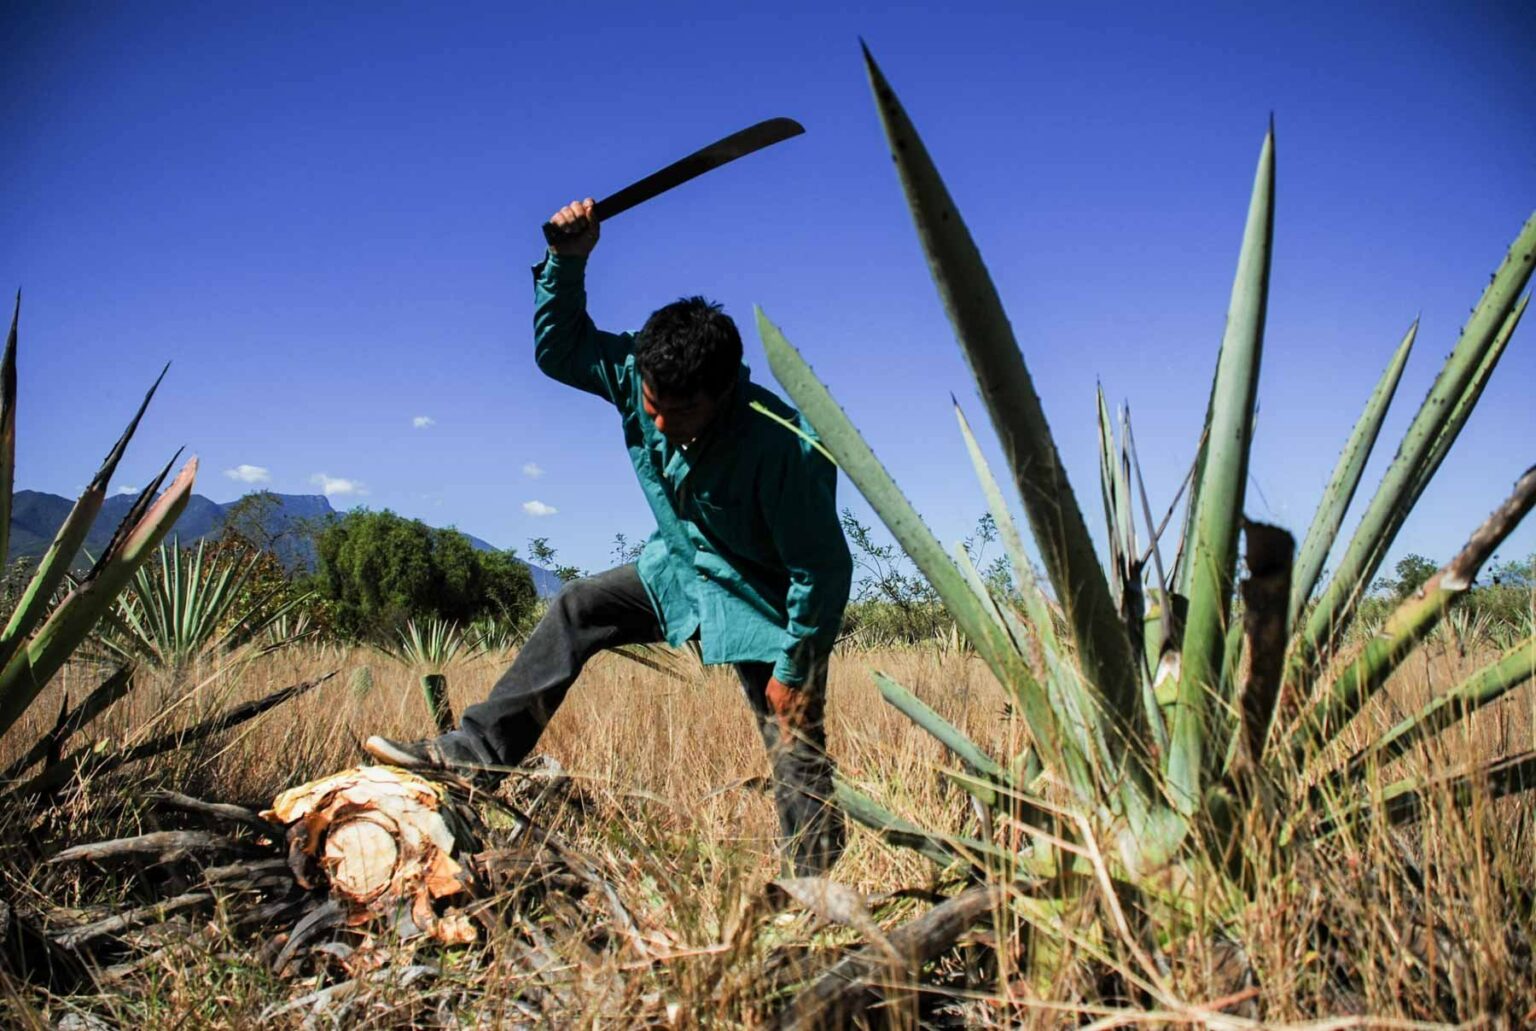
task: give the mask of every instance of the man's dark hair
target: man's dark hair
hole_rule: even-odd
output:
[[[719,304],[695,296],[680,299],[655,311],[648,319],[638,335],[634,351],[638,370],[653,392],[666,397],[688,397],[700,392],[721,393],[735,381],[742,356],[742,343],[737,327]]]

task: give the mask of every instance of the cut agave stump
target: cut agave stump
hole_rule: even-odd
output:
[[[473,941],[476,928],[453,903],[467,901],[476,886],[473,875],[458,859],[476,849],[475,835],[449,805],[443,787],[406,771],[390,767],[370,766],[347,770],[284,792],[262,816],[286,827],[290,867],[304,888],[327,888],[345,923],[355,927],[381,916],[391,920],[404,938],[424,933],[446,942]]]
[[[677,943],[663,928],[637,919],[619,894],[634,861],[586,855],[530,816],[548,801],[561,779],[539,784],[509,787],[509,798],[496,798],[452,776],[421,775],[390,766],[350,768],[282,793],[260,815],[239,805],[208,802],[167,790],[149,793],[159,829],[127,838],[76,845],[56,853],[45,865],[81,864],[104,890],[121,892],[127,878],[134,907],[106,919],[42,902],[12,922],[57,954],[56,961],[101,970],[104,983],[144,975],[174,948],[207,946],[194,913],[207,913],[245,942],[257,942],[260,961],[278,975],[371,978],[420,947],[465,946],[462,963],[475,967],[505,955],[528,968],[517,995],[522,1007],[546,1007],[545,1025],[570,1007],[578,968],[549,954],[549,939],[567,942],[582,955],[653,957],[655,946],[671,949]],[[324,1011],[330,987],[284,1005]],[[482,822],[481,806],[493,806],[510,820],[493,825]],[[409,942],[403,953],[376,947],[378,940]],[[188,820],[217,829],[165,827]],[[424,966],[407,966],[396,973],[415,978]],[[64,883],[78,883],[82,873],[64,873]]]

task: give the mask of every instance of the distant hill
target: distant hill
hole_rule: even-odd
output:
[[[44,554],[74,503],[71,499],[44,492],[19,490],[14,493],[7,563],[18,558],[37,558]],[[336,513],[325,495],[272,495],[278,503],[263,523],[262,530],[279,541],[275,550],[282,561],[291,567],[313,568],[315,557],[312,545],[302,534],[283,535],[302,520],[323,519]],[[218,533],[233,502],[222,505],[194,493],[172,532],[185,544]],[[114,530],[132,505],[133,495],[121,494],[107,498],[86,540],[84,551],[98,555],[107,545]],[[561,588],[561,581],[549,570],[524,562],[530,571],[538,597],[550,597]],[[483,540],[465,533],[473,548],[484,551],[500,550]]]

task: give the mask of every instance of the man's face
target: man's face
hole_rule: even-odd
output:
[[[700,391],[692,395],[678,397],[656,393],[649,383],[642,382],[643,405],[645,413],[654,423],[658,431],[674,444],[690,443],[707,428],[718,412],[728,390],[717,395],[706,391]]]

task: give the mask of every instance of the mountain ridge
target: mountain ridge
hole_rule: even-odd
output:
[[[7,564],[19,558],[38,558],[45,552],[73,506],[74,500],[43,491],[15,490],[13,499]],[[318,494],[271,494],[278,504],[261,528],[276,538],[291,531],[300,521],[338,515],[326,496]],[[215,535],[222,527],[229,510],[241,499],[222,504],[194,493],[172,531],[185,544]],[[83,551],[99,555],[134,501],[134,495],[120,494],[107,498],[86,539]],[[314,568],[313,546],[307,540],[297,539],[275,549],[286,565]],[[553,572],[518,558],[530,570],[538,597],[545,598],[557,593],[562,583]],[[482,539],[464,532],[473,548],[483,551],[502,550]]]

